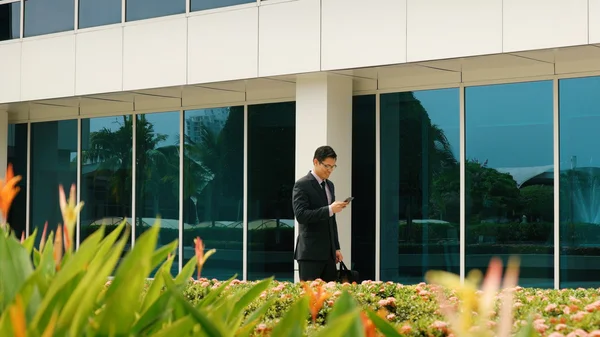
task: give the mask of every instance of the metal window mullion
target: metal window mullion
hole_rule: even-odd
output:
[[[178,252],[179,273],[182,269],[183,259],[183,238],[184,222],[183,218],[184,194],[184,135],[184,113],[185,113],[182,109],[180,112],[179,132],[180,134],[180,140],[179,149],[180,153],[179,158],[179,237]]]
[[[20,39],[23,39],[24,37],[24,22],[25,4],[25,0],[20,0]]]
[[[77,161],[77,180],[76,187],[77,199],[79,203],[81,200],[81,178],[82,168],[81,170],[82,162],[82,122],[81,118],[77,118],[77,158],[76,163]],[[78,250],[81,236],[81,228],[80,213],[77,214],[76,237],[76,241],[75,246]]]
[[[136,218],[136,156],[137,154],[136,147],[137,115],[134,113],[131,114],[132,122],[132,176],[132,207],[131,218],[132,216],[131,225],[131,248],[132,250],[135,244]]]
[[[556,77],[553,81],[553,137],[554,175],[554,288],[556,289],[560,288],[560,132],[559,101],[559,82]]]
[[[375,151],[376,155],[375,162],[376,168],[375,185],[376,189],[375,194],[375,207],[376,205],[375,214],[375,280],[379,282],[381,275],[381,250],[381,211],[380,213],[381,205],[381,165],[380,118],[380,94],[376,93],[376,106],[375,117],[376,121],[375,126]]]
[[[78,23],[79,17],[79,0],[73,0],[74,2],[74,31],[77,32],[79,25],[79,21]]]
[[[26,215],[25,219],[26,235],[29,236],[30,234],[30,210],[31,188],[31,124],[29,121],[27,124],[27,150],[26,156],[27,160],[26,165],[26,187],[25,185],[26,193]]]
[[[243,178],[243,220],[242,224],[243,230],[243,264],[242,279],[247,281],[248,277],[248,105],[244,103],[244,114],[243,118],[244,122],[244,139]]]
[[[121,23],[125,23],[126,21],[126,1],[128,0],[122,0],[121,7],[122,5],[121,19]]]
[[[466,244],[465,240],[466,236],[466,210],[465,206],[466,196],[466,143],[466,132],[465,93],[464,83],[459,85],[459,131],[460,161],[460,211],[459,234],[459,258],[460,278],[461,282],[464,282],[466,269]]]

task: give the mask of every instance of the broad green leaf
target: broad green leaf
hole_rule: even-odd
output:
[[[327,317],[327,324],[332,323],[334,324],[337,319],[345,315],[350,312],[354,312],[358,308],[358,304],[354,298],[345,290],[340,297],[336,301],[332,310]],[[351,326],[348,335],[355,336],[360,336],[363,332],[364,328],[361,320],[358,315],[355,320]]]
[[[371,320],[377,329],[381,332],[386,336],[395,337],[400,337],[401,335],[396,329],[393,325],[392,325],[386,320],[382,318],[375,312],[369,309],[366,310],[367,315]]]
[[[173,282],[166,279],[167,288],[172,295],[187,311],[195,320],[195,321],[201,325],[202,330],[204,330],[207,336],[212,337],[219,337],[228,335],[226,328],[220,321],[216,320],[211,320],[209,317],[208,312],[200,308],[194,308],[182,294],[178,291]]]
[[[38,228],[36,227],[31,235],[26,238],[23,242],[22,244],[25,248],[29,256],[30,255],[31,255],[34,245],[37,234]]]
[[[191,257],[189,260],[182,269],[178,276],[176,277],[175,282],[177,284],[182,284],[186,282],[191,278],[194,273],[196,266],[197,260],[196,256]]]
[[[267,290],[273,279],[273,277],[263,280],[256,284],[242,295],[235,303],[233,310],[229,314],[228,322],[234,320],[236,321],[241,320],[241,315],[243,318],[244,309],[260,296],[263,291]]]
[[[270,307],[274,303],[276,299],[272,297],[263,304],[260,308],[256,309],[253,313],[248,316],[243,325],[239,324],[240,322],[234,326],[242,326],[238,330],[235,336],[238,337],[249,337],[255,329],[256,325],[261,321],[261,319],[266,313]],[[240,319],[244,317],[242,316]]]
[[[364,329],[358,331],[354,331],[350,330],[353,324],[356,320],[360,320],[360,312],[358,308],[356,310],[346,313],[340,316],[334,321],[325,325],[326,326],[317,333],[316,333],[315,337],[347,337],[345,336],[360,337],[365,335]]]
[[[189,334],[192,330],[195,324],[194,320],[190,317],[186,317],[176,321],[157,332],[152,335],[154,337],[162,337],[185,336]]]
[[[17,241],[13,238],[7,237],[4,235],[0,235],[0,312],[4,312],[8,305],[14,300],[15,296],[19,291],[28,277],[33,273],[33,266],[25,248]]]
[[[229,284],[235,279],[236,275],[233,276],[233,277],[228,280],[224,282],[217,288],[209,291],[207,295],[198,303],[198,307],[205,307],[213,304]]]
[[[44,298],[42,304],[46,301],[48,301],[48,306],[46,310],[42,312],[39,308],[34,318],[39,317],[39,324],[32,324],[32,326],[36,327],[37,331],[45,331],[51,322],[54,312],[60,312],[64,306],[70,299],[73,291],[81,281],[84,275],[84,272],[80,272],[72,278],[59,289],[54,296],[51,297],[47,295]]]
[[[136,242],[133,248],[118,267],[115,277],[105,296],[106,302],[106,307],[100,322],[100,330],[101,334],[106,334],[113,333],[116,335],[122,335],[128,333],[135,320],[135,316],[138,311],[141,304],[139,296],[144,286],[145,281],[151,269],[151,262],[153,250],[156,246],[157,239],[160,228],[160,223],[158,220],[155,225],[142,234]]]
[[[515,337],[538,337],[539,335],[533,326],[532,319],[530,318],[525,326],[521,327],[517,334],[516,333]]]
[[[108,277],[113,270],[123,250],[128,239],[127,235],[123,236],[115,246],[114,244],[125,225],[121,224],[102,241],[96,255],[92,260],[82,280],[74,290],[71,297],[61,312],[57,325],[57,330],[59,334],[63,333],[68,330],[71,336],[81,336],[88,317],[92,314],[98,294],[102,291]]]
[[[307,326],[307,315],[309,311],[309,301],[307,296],[303,296],[295,302],[286,313],[280,321],[274,328],[272,332],[272,336],[301,337],[303,337]]]
[[[168,244],[161,247],[154,252],[152,256],[151,269],[152,270],[158,266],[162,262],[167,258],[169,253],[173,252],[178,246],[178,240],[174,240],[174,241]]]
[[[143,332],[161,320],[168,317],[173,311],[170,301],[172,304],[172,295],[168,292],[164,292],[159,296],[157,300],[153,301],[150,306],[135,323],[131,329],[130,333],[134,336],[143,335],[147,335]]]
[[[157,277],[155,277],[148,290],[145,296],[143,304],[141,308],[142,315],[154,302],[158,297],[163,286],[164,286],[164,282],[163,277],[159,277],[165,273],[167,273],[170,277],[170,271],[175,255],[168,259],[163,264],[156,273]]]
[[[41,304],[37,314],[32,322],[35,325],[39,325],[43,315],[46,314],[47,319],[50,319],[48,308],[50,304],[59,291],[76,276],[83,271],[84,267],[94,256],[97,250],[98,245],[104,234],[104,228],[103,226],[91,235],[83,242],[73,260],[58,273],[55,276]],[[47,247],[52,245],[48,244],[44,247],[44,251],[51,248]]]

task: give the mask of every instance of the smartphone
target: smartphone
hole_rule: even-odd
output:
[[[354,198],[355,197],[348,197],[344,202],[348,203],[352,201]]]

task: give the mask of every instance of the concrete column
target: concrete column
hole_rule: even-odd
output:
[[[0,111],[0,178],[4,179],[6,171],[7,166],[8,144],[8,113],[5,111]],[[18,172],[14,174],[19,174]]]
[[[343,200],[351,195],[352,131],[352,81],[351,77],[322,73],[298,75],[296,83],[296,143],[295,170],[297,179],[307,174],[311,168],[315,149],[321,145],[330,145],[337,153],[337,168],[330,177],[336,188],[336,200]],[[351,205],[336,215],[338,226],[339,239],[344,261],[347,266],[351,266]],[[298,266],[294,260],[294,280],[299,281]],[[298,234],[298,229],[296,225],[295,238]]]

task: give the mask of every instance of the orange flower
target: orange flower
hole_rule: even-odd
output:
[[[331,295],[331,294],[323,290],[322,285],[317,285],[317,292],[314,292],[311,287],[307,283],[303,283],[303,285],[305,292],[309,298],[309,303],[310,311],[312,316],[313,324],[316,322],[316,318],[318,313],[322,307],[324,303]]]
[[[65,244],[68,244],[67,250],[71,247],[71,243],[73,240],[73,235],[75,231],[75,227],[77,222],[77,217],[83,206],[85,202],[81,201],[77,204],[75,204],[76,198],[76,189],[75,184],[72,184],[70,190],[69,199],[67,204],[67,202],[64,190],[62,185],[59,185],[59,202],[65,228],[65,234],[69,234],[68,240],[65,240]]]
[[[365,337],[375,337],[376,335],[376,328],[373,322],[368,317],[365,313],[361,311],[361,318],[365,331]]]
[[[56,266],[56,270],[59,271],[60,269],[60,264],[62,259],[63,247],[63,242],[62,227],[60,224],[57,228],[54,244],[54,248],[53,253]]]
[[[7,219],[12,202],[15,197],[20,190],[20,189],[16,184],[23,178],[19,175],[14,177],[14,174],[12,164],[9,163],[6,171],[5,180],[0,179],[0,211],[2,212],[1,227],[3,227],[6,225]]]
[[[198,281],[200,279],[201,271],[202,267],[204,263],[204,246],[203,242],[200,237],[196,237],[194,240],[195,246],[195,253],[197,260],[197,277]]]
[[[48,225],[48,224],[47,220],[44,225],[44,227],[40,243],[39,250],[41,253],[43,250],[45,245],[47,229]]]
[[[9,312],[13,333],[15,337],[26,337],[26,327],[24,307],[22,299],[20,294],[16,294],[15,303],[9,308]]]

